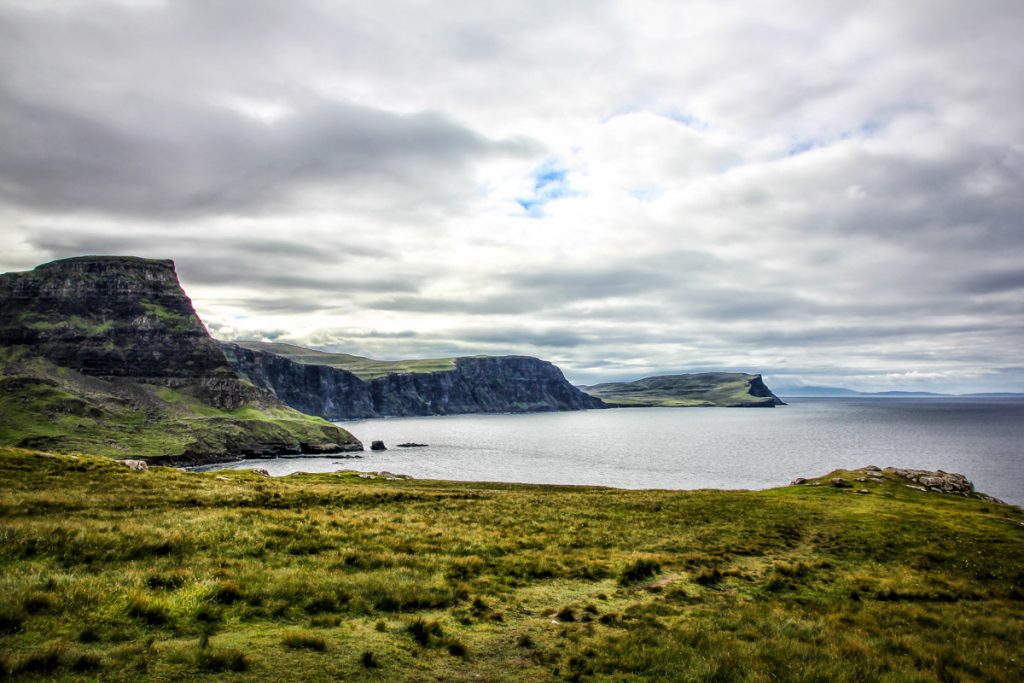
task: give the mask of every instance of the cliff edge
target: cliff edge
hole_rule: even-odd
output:
[[[483,356],[407,361],[377,361],[347,354],[331,354],[289,345],[257,342],[220,342],[226,356],[237,371],[256,385],[273,391],[285,403],[297,409],[333,420],[388,416],[412,416],[478,413],[539,412],[604,408],[604,402],[575,389],[553,363],[526,356]]]

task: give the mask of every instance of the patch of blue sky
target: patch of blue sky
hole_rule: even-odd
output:
[[[527,197],[520,197],[515,200],[530,217],[543,217],[545,205],[554,200],[579,194],[571,188],[568,177],[569,170],[556,160],[548,160],[532,172],[534,182],[532,195]]]
[[[889,121],[882,119],[869,119],[855,127],[844,129],[834,133],[817,137],[795,138],[793,142],[784,152],[784,156],[791,157],[806,153],[815,149],[824,148],[836,143],[851,139],[860,139],[869,138],[884,130]]]

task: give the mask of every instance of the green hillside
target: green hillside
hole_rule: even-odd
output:
[[[241,392],[251,391],[234,410],[208,404],[206,391],[221,391],[217,378],[183,384],[176,388],[134,382],[126,379],[107,379],[88,376],[42,359],[23,347],[0,347],[0,444],[67,452],[78,451],[124,458],[138,458],[166,461],[199,462],[235,459],[244,453],[273,454],[350,447],[360,449],[360,444],[349,433],[325,421],[298,412],[273,400],[260,400],[259,390],[239,382]]]
[[[697,373],[651,377],[631,382],[607,383],[582,388],[586,393],[599,398],[613,406],[644,407],[770,407],[783,404],[764,384],[760,375],[740,373]]]

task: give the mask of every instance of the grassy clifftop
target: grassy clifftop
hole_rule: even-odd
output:
[[[361,450],[361,445],[350,434],[318,418],[304,415],[273,400],[261,401],[257,389],[250,387],[252,395],[231,409],[209,405],[205,391],[222,392],[218,379],[186,383],[176,387],[139,383],[125,379],[90,377],[40,358],[23,347],[0,348],[0,444],[69,452],[80,451],[124,458],[140,458],[168,462],[211,462],[236,458],[244,454],[270,455],[350,448]],[[246,391],[246,386],[232,386],[232,390]]]
[[[418,359],[391,361],[378,360],[342,353],[334,353],[318,351],[284,343],[251,341],[235,341],[238,345],[252,350],[269,352],[286,357],[296,362],[315,365],[324,365],[349,371],[364,381],[376,379],[393,373],[427,373],[451,371],[456,368],[456,358]]]
[[[589,488],[414,481],[343,473],[269,478],[242,471],[194,474],[159,467],[138,473],[106,459],[0,449],[0,667],[16,675],[65,680],[179,680],[211,675],[230,680],[652,680],[974,680],[1016,681],[1024,678],[1024,521],[1022,510],[974,497],[917,491],[890,474],[875,474],[855,489],[805,485],[766,491],[631,491]],[[857,472],[831,474],[855,481]]]

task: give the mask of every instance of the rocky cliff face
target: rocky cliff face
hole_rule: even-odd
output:
[[[95,453],[120,453],[203,462],[245,455],[361,449],[361,444],[342,429],[291,410],[271,392],[241,380],[208,333],[179,285],[172,261],[110,256],[86,256],[46,263],[28,272],[0,274],[0,380],[6,425],[0,431],[0,442],[50,449],[75,448]]]
[[[273,390],[282,401],[297,409],[333,420],[385,416],[410,416],[481,413],[575,410],[605,407],[600,400],[585,394],[568,383],[559,369],[549,362],[522,356],[457,358],[453,370],[436,372],[400,372],[365,381],[348,371],[327,366],[295,362],[277,354],[245,348],[236,344],[221,342],[227,357],[240,374],[259,386]]]
[[[93,256],[67,259],[44,264],[29,272],[0,274],[0,345],[30,345],[35,353],[51,361],[89,375],[106,377],[119,376],[138,379],[207,378],[215,374],[234,375],[215,342],[210,338],[178,282],[172,261],[125,257]]]

